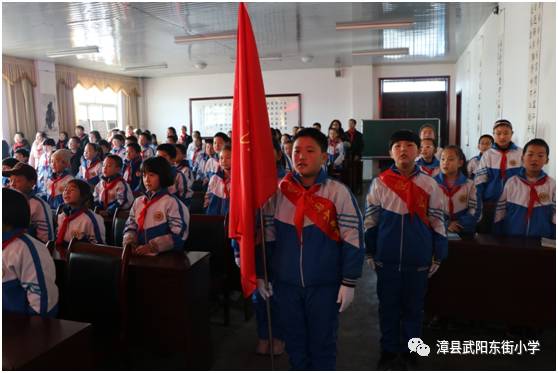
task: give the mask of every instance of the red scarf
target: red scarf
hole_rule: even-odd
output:
[[[529,220],[532,215],[533,209],[536,202],[542,203],[541,202],[535,187],[538,186],[542,185],[547,181],[547,177],[546,175],[534,183],[532,183],[528,181],[521,178],[519,178],[519,180],[529,187],[530,191],[526,220]]]
[[[109,182],[103,180],[104,185],[104,189],[103,189],[101,198],[103,202],[103,205],[104,209],[108,209],[108,203],[109,191],[113,189],[118,183],[118,182],[122,180],[122,176],[118,176],[113,180]]]
[[[500,168],[500,176],[502,180],[505,180],[506,178],[507,157],[507,151],[508,153],[509,149],[505,150],[496,149],[501,153]]]
[[[335,152],[337,150],[335,149],[337,145],[341,142],[339,139],[333,140],[329,139],[328,142],[330,147],[331,145],[334,149]]]
[[[223,185],[223,189],[225,196],[226,199],[230,199],[230,179],[227,178],[226,179],[224,175],[222,179],[221,177],[221,181]]]
[[[421,171],[431,176],[432,176],[433,172],[434,172],[435,168],[433,168],[431,169],[425,166],[421,165],[420,167]]]
[[[85,213],[86,209],[87,208],[82,208],[65,217],[64,220],[59,228],[56,241],[56,244],[59,245],[63,244],[64,240],[64,237],[66,233],[69,223],[84,213]]]
[[[413,176],[408,178],[399,174],[395,173],[392,169],[388,169],[380,174],[380,180],[390,189],[395,193],[404,201],[412,219],[415,213],[425,225],[430,226],[430,223],[427,217],[428,201],[429,197],[428,193],[421,188],[412,181]]]
[[[196,159],[198,154],[201,150],[202,149],[195,149],[192,159],[192,163],[194,163]]]
[[[356,135],[356,130],[354,128],[350,128],[347,132],[351,143],[355,142],[354,141],[355,133]]]
[[[87,162],[86,164],[85,175],[85,179],[88,180],[90,179],[90,170],[94,168],[94,167],[101,161],[97,160],[93,162],[91,162],[90,166],[87,166]]]
[[[14,241],[19,238],[25,234],[25,230],[21,230],[21,231],[15,234],[11,237],[9,239],[5,240],[2,241],[2,250],[6,249],[10,243]]]
[[[296,207],[294,219],[294,223],[298,236],[300,242],[302,242],[302,233],[305,215],[329,238],[337,242],[341,241],[340,233],[336,218],[337,218],[336,206],[329,199],[315,195],[322,185],[316,184],[307,190],[300,184],[294,180],[293,174],[289,172],[280,183],[280,190]]]
[[[145,204],[139,214],[137,219],[138,227],[138,232],[143,230],[143,228],[147,211],[149,207],[166,195],[166,193],[163,193],[159,195],[154,197]]]
[[[454,213],[454,206],[452,198],[461,188],[462,185],[454,185],[451,187],[448,186],[445,180],[444,179],[444,183],[440,185],[442,190],[449,200],[449,214],[451,219],[453,219]]]
[[[66,176],[65,174],[61,174],[60,176],[54,179],[52,179],[52,182],[50,186],[51,197],[54,198],[56,195],[56,184],[60,181]]]

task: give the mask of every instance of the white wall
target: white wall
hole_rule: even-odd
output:
[[[490,16],[460,57],[456,65],[456,91],[462,90],[462,142],[465,153],[469,157],[475,154],[478,137],[485,133],[492,133],[492,126],[495,120],[501,117],[510,120],[514,126],[514,142],[521,146],[530,139],[527,130],[527,119],[529,76],[528,72],[529,62],[530,3],[500,3],[500,14]],[[556,158],[556,24],[555,3],[543,3],[543,11],[539,76],[539,85],[536,136],[544,138],[549,144],[551,149],[550,164],[545,168],[550,175],[555,176]],[[502,79],[501,110],[497,110],[498,84],[498,40],[502,41],[501,75]]]
[[[333,69],[315,69],[268,71],[263,71],[264,87],[267,94],[301,93],[302,125],[309,126],[316,121],[322,123],[322,131],[334,119],[340,119],[346,129],[348,119],[352,117],[359,119],[372,117],[372,66],[361,66],[352,68],[344,68],[342,77],[336,79]],[[185,76],[145,79],[144,94],[145,115],[147,123],[143,122],[144,126],[162,136],[168,126],[189,125],[189,99],[200,97],[233,96],[234,74],[215,74],[213,75]]]

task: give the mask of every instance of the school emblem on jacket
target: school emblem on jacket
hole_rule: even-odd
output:
[[[155,212],[153,216],[155,221],[162,221],[164,219],[164,215],[163,212],[159,211],[158,211],[156,212]]]
[[[539,201],[542,203],[547,202],[551,199],[550,198],[549,194],[545,193],[546,192],[542,192],[538,194]]]
[[[515,159],[511,159],[509,162],[510,166],[514,167],[517,166],[517,161]]]
[[[461,194],[459,197],[459,202],[461,203],[465,203],[467,200],[467,196],[464,192],[464,194]]]

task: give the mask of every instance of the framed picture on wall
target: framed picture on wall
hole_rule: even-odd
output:
[[[205,98],[193,98],[189,100],[190,126],[190,134],[194,131],[199,131],[202,137],[209,137],[218,132],[222,132],[226,133],[232,129],[233,97],[209,97]],[[279,129],[282,133],[292,133],[292,128],[301,124],[301,94],[278,94],[276,95],[266,95],[266,100],[270,125],[273,128]]]

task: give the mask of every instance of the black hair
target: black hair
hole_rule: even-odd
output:
[[[7,166],[11,168],[13,168],[19,161],[15,158],[11,157],[7,157],[2,160],[2,166]]]
[[[112,159],[117,165],[119,169],[122,169],[123,163],[122,158],[119,156],[115,154],[108,154],[105,159]]]
[[[417,148],[420,148],[420,140],[419,136],[415,133],[409,130],[398,130],[391,135],[389,142],[389,149],[391,149],[394,143],[398,142],[399,141],[405,141],[414,142],[417,146]]]
[[[151,136],[151,131],[146,129],[144,132],[150,134]]]
[[[60,134],[64,134],[67,140],[69,139],[68,133],[64,131],[61,131]]]
[[[140,145],[136,142],[133,142],[128,144],[127,143],[126,147],[132,147],[137,153],[141,153],[141,149]]]
[[[221,151],[221,152],[226,150],[227,151],[232,152],[232,147],[230,143],[226,143]]]
[[[212,138],[206,138],[205,140],[204,138],[204,143],[207,144],[213,144],[213,142]]]
[[[56,142],[51,138],[47,138],[43,141],[42,145],[45,146],[56,146]]]
[[[103,139],[102,138],[100,134],[99,131],[95,130],[93,130],[88,134],[93,135],[94,135],[98,142],[99,142]]]
[[[92,189],[88,182],[80,179],[72,179],[66,184],[66,188],[70,184],[74,184],[78,189],[80,194],[80,198],[79,202],[80,206],[88,208],[92,208],[90,207],[93,206],[93,196]]]
[[[222,139],[225,143],[229,143],[230,141],[230,139],[225,133],[221,132],[217,132],[213,137],[213,138],[218,137]]]
[[[426,123],[422,125],[421,126],[419,129],[419,135],[425,128],[429,128],[432,129],[436,134],[436,130],[433,125],[429,123]]]
[[[15,154],[20,154],[24,157],[28,158],[29,156],[30,155],[28,150],[23,148],[19,148],[21,149],[17,149],[14,153]]]
[[[83,131],[86,129],[81,125],[76,125],[75,128],[80,129]]]
[[[143,133],[140,128],[137,128],[132,131],[137,135],[135,136],[139,136]]]
[[[356,119],[352,118],[351,118],[350,117],[349,122],[351,122],[355,123],[355,126],[357,122]]]
[[[465,177],[468,177],[467,165],[467,161],[465,155],[460,147],[456,145],[448,145],[443,148],[443,151],[449,150],[453,150],[461,161],[463,162],[461,167],[459,167],[459,171],[465,175]]]
[[[164,158],[159,156],[147,158],[142,164],[141,169],[142,174],[147,172],[151,172],[158,175],[161,188],[162,187],[168,187],[174,184],[174,180],[172,174],[170,163]]]
[[[24,136],[23,132],[17,131],[14,133],[14,137],[15,135],[19,135],[23,138],[25,138],[25,134]]]
[[[46,132],[42,131],[38,131],[37,133],[39,133],[42,139],[46,139],[47,137],[47,136]]]
[[[151,142],[152,141],[152,137],[150,133],[146,131],[142,132],[140,136],[144,136],[148,142]]]
[[[437,142],[435,139],[429,138],[424,138],[426,139],[421,139],[421,144],[423,140],[424,141],[431,141],[435,149],[438,147]]]
[[[313,126],[318,126],[321,130],[321,124],[318,122],[316,122],[311,126],[315,127]]]
[[[114,139],[121,141],[121,143],[124,143],[125,141],[125,137],[118,133],[116,134],[112,137],[112,140],[116,140]]]
[[[30,221],[30,211],[29,204],[26,197],[20,192],[10,188],[2,188],[2,200],[3,224],[9,225],[11,227],[17,229],[25,229],[29,227]]]
[[[94,151],[98,154],[102,153],[102,149],[101,149],[99,144],[88,142],[84,147],[84,151],[85,149],[85,147],[89,146],[93,147]]]
[[[549,146],[546,142],[545,140],[539,138],[535,138],[526,143],[523,148],[523,153],[521,154],[525,155],[526,152],[528,147],[531,146],[540,146],[544,147],[548,158],[549,154],[550,156],[550,151]]]
[[[173,135],[176,136],[177,134],[176,129],[172,126],[171,126],[167,128],[167,130],[171,130]]]
[[[309,137],[315,140],[319,146],[322,152],[327,152],[328,140],[326,136],[320,131],[314,128],[303,128],[297,132],[293,139],[293,142],[302,137]]]
[[[181,152],[184,155],[186,155],[187,151],[187,149],[185,145],[183,144],[176,144],[175,146],[176,150]]]
[[[104,146],[108,148],[109,150],[111,149],[111,145],[107,140],[101,139],[98,144],[100,148],[101,147]]]
[[[129,136],[125,138],[126,141],[130,141],[134,143],[138,143],[138,140],[136,136]]]
[[[163,144],[158,145],[156,149],[157,151],[161,151],[167,153],[172,159],[176,158],[176,149],[174,145],[174,144],[167,143],[163,143]]]
[[[494,139],[491,135],[487,134],[486,134],[479,136],[478,144],[480,144],[480,142],[481,142],[483,138],[488,138],[492,144],[494,143]]]
[[[79,137],[75,136],[71,136],[68,140],[68,142],[73,139],[74,139],[74,140],[79,142],[80,141]]]
[[[178,140],[178,137],[175,135],[169,135],[168,137],[167,135],[167,140],[172,139],[174,142],[175,144]]]
[[[495,121],[493,126],[493,130],[497,128],[497,127],[504,126],[509,127],[513,132],[513,127],[511,122],[509,120],[505,119],[499,119]]]

